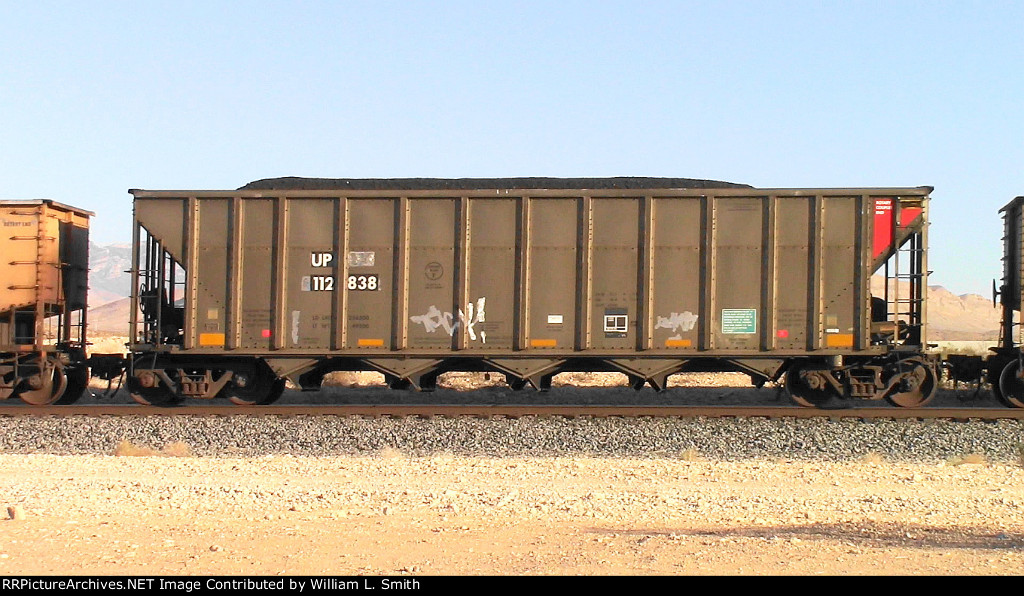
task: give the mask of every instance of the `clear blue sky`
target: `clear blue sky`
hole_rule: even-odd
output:
[[[723,179],[765,187],[934,185],[930,233],[932,281],[959,293],[990,293],[991,278],[1001,276],[999,207],[1024,191],[1024,2],[753,2],[527,2],[383,2],[0,1],[0,198],[51,198],[96,211],[94,239],[101,244],[130,239],[130,189],[235,188],[253,179],[286,175],[327,177],[670,176]]]

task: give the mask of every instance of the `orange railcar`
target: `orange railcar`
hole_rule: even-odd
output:
[[[16,397],[33,404],[68,403],[78,398],[85,388],[88,379],[85,363],[89,220],[93,213],[50,200],[0,200],[0,399]]]

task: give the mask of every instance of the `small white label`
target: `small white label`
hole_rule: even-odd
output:
[[[604,332],[621,333],[626,333],[628,330],[628,315],[617,315],[605,315],[604,320]]]
[[[350,251],[348,254],[348,263],[349,267],[373,267],[375,263],[375,251]]]
[[[547,324],[563,324],[563,315],[559,314],[549,314],[547,317]]]
[[[837,328],[829,328],[825,330],[828,333],[839,333],[840,330]]]

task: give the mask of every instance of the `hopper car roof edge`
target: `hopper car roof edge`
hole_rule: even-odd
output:
[[[29,206],[45,204],[50,205],[56,208],[83,215],[91,217],[95,216],[94,212],[83,209],[55,201],[51,199],[0,199],[0,206]]]
[[[1024,201],[1024,196],[1017,196],[999,210],[999,213],[1003,213],[1012,207]]]
[[[808,196],[825,195],[928,195],[935,189],[930,186],[911,187],[757,188],[677,188],[592,189],[584,188],[560,189],[478,189],[474,190],[454,189],[422,190],[354,190],[343,189],[297,190],[163,190],[129,189],[134,198],[163,198],[178,199],[190,197],[229,198],[237,197],[260,198],[287,197],[292,198],[319,198],[331,196],[343,197],[399,197],[434,196],[441,197],[464,196],[575,196],[579,195],[598,196],[633,196],[679,194],[694,196],[733,196],[742,197],[772,195]]]

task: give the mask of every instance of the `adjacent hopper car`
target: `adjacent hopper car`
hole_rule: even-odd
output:
[[[1003,275],[1001,289],[997,292],[1002,310],[1001,331],[998,345],[991,349],[993,353],[984,364],[995,396],[1009,406],[1024,407],[1024,358],[1021,350],[1022,340],[1019,316],[1024,300],[1024,234],[1024,197],[1017,197],[1000,210],[1004,221],[1004,237]]]
[[[314,390],[329,371],[379,370],[393,388],[430,390],[445,371],[484,371],[503,374],[511,387],[547,389],[558,372],[623,372],[635,388],[666,389],[669,375],[689,371],[742,371],[756,384],[782,381],[791,399],[804,406],[825,407],[855,400],[886,400],[902,408],[927,404],[939,387],[940,357],[927,348],[927,236],[930,187],[764,189],[723,182],[674,178],[348,179],[281,178],[257,181],[235,191],[134,190],[134,243],[129,354],[121,363],[131,397],[143,404],[171,405],[186,399],[227,399],[242,405],[269,404],[280,396],[287,380]],[[88,212],[47,201],[0,202],[0,282],[0,395],[38,404],[73,401],[82,393],[88,366],[111,376],[110,360],[85,359]],[[1014,337],[1014,312],[1022,308],[1023,197],[1005,207],[1004,335],[991,358],[977,363],[1008,406],[1024,407],[1021,351]]]
[[[88,265],[88,224],[93,213],[48,200],[0,200],[0,399],[17,397],[30,404],[48,404],[74,401],[84,390],[88,380],[88,372],[85,362],[85,341]]]

